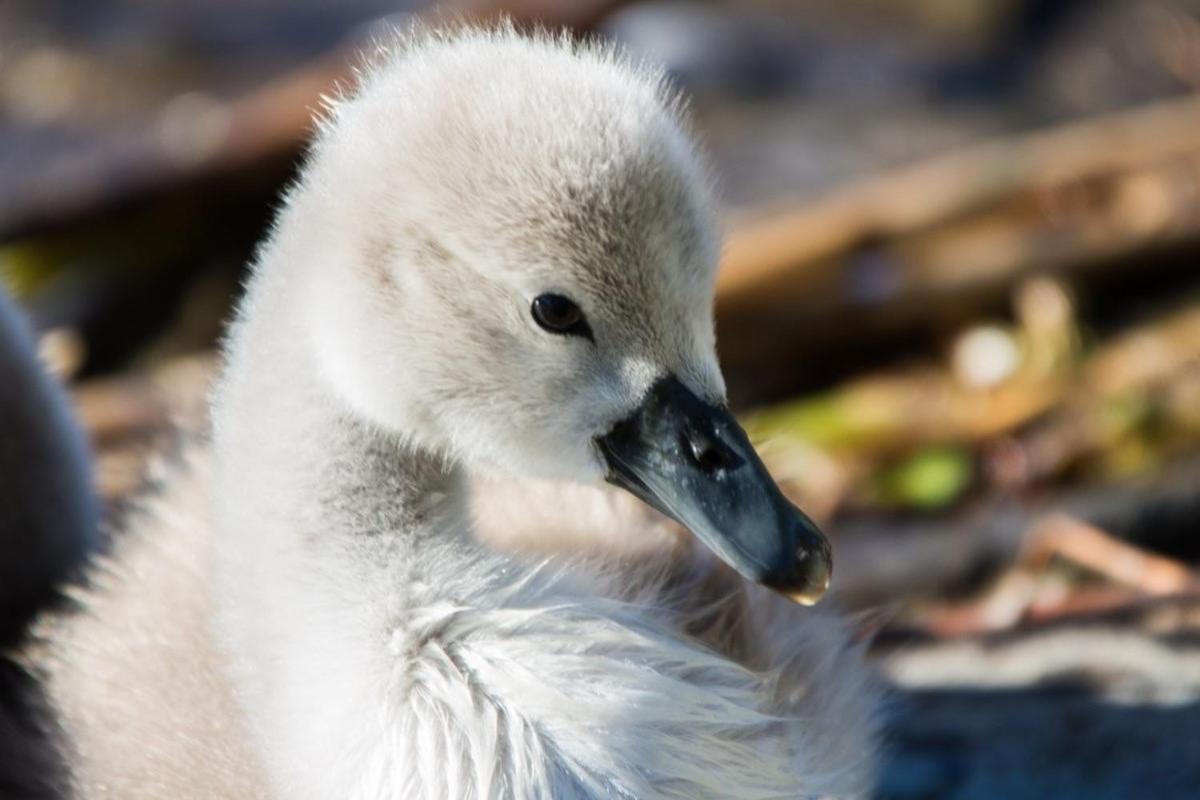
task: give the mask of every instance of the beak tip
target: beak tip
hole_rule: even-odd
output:
[[[795,603],[803,606],[810,607],[816,605],[824,596],[827,592],[829,584],[828,572],[825,578],[798,589],[788,589],[780,588],[776,590]]]
[[[827,540],[817,532],[814,537],[815,541],[797,550],[797,557],[786,579],[775,582],[768,581],[767,585],[796,603],[805,606],[813,606],[826,594],[832,578],[832,555]]]

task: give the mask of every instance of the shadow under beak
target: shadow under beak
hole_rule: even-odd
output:
[[[667,376],[653,385],[638,408],[595,441],[608,466],[607,481],[623,488],[685,526],[726,563],[747,578],[781,592],[797,602],[810,606],[821,598],[830,582],[832,564],[829,543],[811,520],[783,496],[752,447],[746,435],[728,411],[701,400],[674,376]]]

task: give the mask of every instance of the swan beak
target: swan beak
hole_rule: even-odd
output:
[[[595,441],[607,464],[607,481],[625,489],[686,527],[727,564],[748,579],[767,586],[804,605],[812,605],[825,593],[831,577],[832,561],[828,541],[811,520],[784,497],[752,447],[744,431],[727,410],[705,402],[672,375],[656,381],[636,410]]]

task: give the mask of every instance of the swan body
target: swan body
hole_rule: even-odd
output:
[[[84,797],[495,798],[776,798],[862,795],[872,778],[875,694],[836,616],[798,607],[742,578],[665,522],[638,518],[599,487],[629,456],[636,431],[613,445],[614,423],[646,412],[650,396],[726,425],[710,317],[717,247],[707,183],[660,76],[602,48],[501,30],[414,36],[368,72],[355,96],[334,103],[303,173],[258,260],[228,341],[224,372],[214,395],[212,445],[197,446],[77,595],[80,613],[43,620],[27,660],[49,688],[77,793]],[[587,315],[588,335],[558,335],[530,318],[530,299],[546,292],[572,297]],[[728,484],[753,466],[739,442],[713,427],[716,451],[695,462]],[[765,582],[793,579],[759,558],[772,543],[743,538],[720,556],[742,573],[762,568]],[[679,513],[693,530],[740,505],[709,507]],[[749,508],[777,508],[751,474]],[[546,480],[575,482],[568,508]],[[495,531],[497,519],[536,529],[530,536]],[[558,509],[538,515],[520,510],[556,496]],[[554,517],[585,533],[555,540]],[[798,516],[779,535],[807,535]]]
[[[33,335],[20,311],[0,286],[0,373],[5,379],[0,391],[0,417],[6,428],[0,446],[0,475],[5,476],[0,489],[0,647],[17,641],[38,609],[53,601],[57,585],[67,579],[98,545],[99,505],[93,488],[86,442],[73,418],[63,392],[39,365]]]
[[[37,358],[34,337],[21,311],[0,287],[0,427],[0,536],[0,796],[28,798],[57,797],[64,787],[62,760],[55,748],[53,734],[43,722],[46,715],[45,692],[10,655],[28,638],[30,622],[44,609],[61,603],[60,586],[83,568],[89,554],[98,546],[99,503],[93,490],[86,441],[70,413],[65,394],[43,370]]]

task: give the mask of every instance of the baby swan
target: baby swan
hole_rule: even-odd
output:
[[[693,637],[670,585],[587,563],[540,565],[481,544],[471,533],[465,492],[471,472],[619,484],[679,520],[739,574],[803,598],[816,598],[828,581],[828,550],[816,529],[782,498],[723,404],[710,315],[718,243],[705,180],[660,76],[601,48],[500,30],[417,37],[366,75],[355,95],[336,104],[256,266],[231,335],[213,414],[211,612],[219,669],[188,697],[226,690],[238,724],[220,724],[218,770],[241,729],[258,790],[282,798],[780,798],[859,795],[867,790],[872,758],[872,699],[856,656],[827,615],[804,611],[749,586],[754,657],[737,659]],[[203,753],[205,733],[189,739]]]

